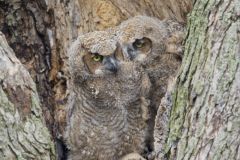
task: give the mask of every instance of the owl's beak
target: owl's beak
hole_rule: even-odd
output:
[[[104,63],[105,68],[110,71],[110,72],[115,73],[118,71],[119,67],[118,61],[113,57],[106,57],[106,58],[103,63]]]
[[[123,53],[127,59],[132,60],[136,57],[137,54],[131,46],[124,46],[123,49]]]

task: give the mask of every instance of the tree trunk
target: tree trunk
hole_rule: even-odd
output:
[[[49,38],[47,35],[47,26],[52,23],[46,21],[50,21],[50,16],[46,14],[46,4],[42,1],[37,2],[33,1],[30,3],[25,0],[24,1],[18,0],[11,0],[9,1],[0,1],[0,29],[6,37],[9,44],[14,51],[16,56],[27,69],[32,77],[36,84],[42,108],[44,112],[45,118],[49,123],[46,124],[52,124],[53,121],[51,117],[53,109],[53,101],[51,100],[53,92],[50,84],[48,80],[48,76],[51,66],[50,61],[51,55],[51,51]]]
[[[188,34],[186,40],[184,58],[175,89],[170,97],[165,97],[166,102],[162,103],[163,108],[159,111],[156,123],[155,137],[161,133],[168,133],[165,139],[160,139],[161,144],[156,143],[156,148],[159,158],[164,157],[167,159],[199,159],[203,160],[207,159],[211,160],[228,159],[240,159],[240,135],[240,69],[239,65],[240,61],[240,0],[225,1],[221,0],[217,1],[209,0],[197,0],[193,6],[193,10],[188,21]],[[158,125],[168,121],[168,130],[164,130]],[[168,106],[172,106],[171,111],[165,110]],[[165,119],[170,115],[169,121]]]
[[[38,94],[34,83],[28,72],[22,65],[19,60],[15,56],[13,50],[9,47],[5,38],[0,31],[0,158],[8,160],[11,159],[42,159],[44,160],[55,159],[55,153],[54,146],[52,142],[51,137],[43,119],[42,114],[42,110],[40,106]]]

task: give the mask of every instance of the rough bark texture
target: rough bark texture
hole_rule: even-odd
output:
[[[0,159],[45,159],[43,160],[55,159],[55,153],[54,146],[52,142],[51,137],[47,128],[44,120],[42,116],[42,109],[41,109],[37,91],[34,83],[28,72],[16,57],[12,49],[8,45],[6,39],[0,31]]]
[[[67,50],[70,44],[79,34],[95,30],[102,30],[117,25],[124,20],[135,15],[144,15],[153,16],[161,19],[168,18],[174,18],[181,22],[185,22],[187,13],[191,10],[192,0],[141,0],[137,1],[117,0],[100,0],[96,1],[92,0],[42,0],[0,0],[0,29],[4,34],[9,44],[13,49],[17,57],[29,72],[36,85],[39,96],[40,102],[47,125],[54,138],[61,138],[65,128],[65,107],[68,97],[68,82],[69,76],[67,63],[68,59]]]
[[[168,159],[199,159],[203,160],[208,159],[214,160],[225,159],[240,159],[240,135],[239,137],[240,129],[240,61],[240,0],[225,1],[221,0],[197,0],[194,6],[188,22],[188,34],[185,47],[185,55],[182,68],[179,76],[177,80],[177,84],[175,90],[172,95],[172,105],[171,116],[169,126],[169,133],[165,145],[158,147],[158,151],[164,150],[165,157]],[[161,123],[162,119],[159,116],[157,123]],[[159,115],[163,115],[161,112]]]
[[[48,81],[49,71],[51,68],[50,60],[51,56],[51,51],[49,38],[47,35],[47,26],[51,25],[50,16],[46,12],[47,7],[45,3],[41,1],[34,1],[28,2],[27,0],[23,1],[19,0],[11,0],[9,1],[0,1],[0,29],[6,37],[9,44],[16,54],[17,57],[21,62],[28,70],[31,76],[36,83],[41,102],[45,117],[49,123],[47,124],[52,124],[53,121],[51,117],[52,117],[53,106],[52,95],[53,93],[50,82]]]

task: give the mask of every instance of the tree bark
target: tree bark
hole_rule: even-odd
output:
[[[174,18],[181,22],[185,22],[187,13],[191,10],[192,5],[191,0],[157,0],[151,1],[145,0],[135,1],[105,0],[91,1],[75,0],[71,1],[67,0],[54,0],[50,1],[44,0],[9,0],[11,1],[0,0],[0,29],[5,35],[9,44],[15,52],[17,57],[29,71],[36,84],[43,110],[44,115],[50,130],[54,136],[60,136],[64,130],[65,122],[65,107],[68,95],[67,86],[69,77],[67,61],[68,59],[67,50],[71,42],[80,34],[96,30],[102,30],[117,25],[124,20],[135,15],[145,15],[157,17],[161,19],[168,18]]]
[[[166,139],[160,139],[161,144],[156,143],[155,147],[159,155],[158,159],[166,158],[167,159],[197,159],[202,160],[209,159],[213,160],[226,159],[240,159],[240,134],[240,66],[240,0],[225,1],[221,0],[217,1],[211,0],[197,0],[193,6],[193,10],[188,21],[188,34],[186,40],[184,57],[179,76],[178,76],[175,89],[170,97],[164,97],[168,100],[163,103],[162,111],[159,111],[156,123],[155,137],[161,133],[167,133]],[[163,121],[168,122],[168,130],[163,131],[159,126]],[[168,106],[172,106],[171,110],[164,110]],[[169,120],[162,118],[170,116]]]
[[[0,31],[0,159],[42,159],[44,160],[55,159],[55,153],[54,146],[52,142],[51,137],[42,116],[42,112],[36,87],[30,75],[20,62],[15,56],[13,50],[9,47],[5,38]]]
[[[42,108],[49,127],[53,124],[52,113],[53,115],[53,104],[52,97],[53,91],[50,83],[48,79],[49,73],[51,66],[50,62],[51,54],[50,41],[48,35],[48,28],[51,24],[51,14],[46,13],[47,7],[44,1],[40,1],[14,0],[7,1],[0,1],[0,29],[6,37],[7,40],[10,46],[14,51],[16,56],[27,69],[36,84]]]

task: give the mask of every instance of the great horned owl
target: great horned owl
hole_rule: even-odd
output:
[[[118,26],[117,33],[117,40],[121,47],[126,58],[137,63],[140,63],[144,69],[145,73],[147,73],[150,79],[151,83],[150,97],[151,105],[150,103],[151,113],[150,118],[148,123],[149,127],[149,135],[153,135],[154,122],[157,110],[160,103],[161,99],[167,90],[168,82],[171,79],[175,76],[179,67],[180,67],[182,55],[182,42],[184,38],[184,27],[176,21],[172,20],[164,20],[162,21],[155,18],[148,17],[144,16],[137,16],[125,21]],[[153,143],[153,137],[149,137],[149,143]]]
[[[143,154],[146,145],[147,127],[146,122],[148,118],[148,102],[147,98],[150,90],[150,81],[147,75],[139,64],[132,61],[125,61],[122,51],[116,40],[116,35],[114,30],[109,30],[105,31],[97,31],[82,35],[73,43],[69,52],[69,59],[71,79],[70,98],[69,97],[66,138],[69,149],[69,159],[76,160],[116,160],[121,158],[127,154],[133,152]]]
[[[166,86],[167,80],[170,76],[174,76],[181,63],[182,49],[182,43],[184,36],[184,26],[175,21],[171,20],[166,20],[162,21],[155,18],[148,17],[144,16],[137,16],[123,22],[118,28],[117,31],[117,40],[121,46],[125,56],[129,59],[133,61],[141,63],[144,68],[144,70],[150,77],[153,89],[155,90],[154,93],[158,98],[163,96],[161,95],[166,92]],[[156,95],[155,88],[159,91]]]

